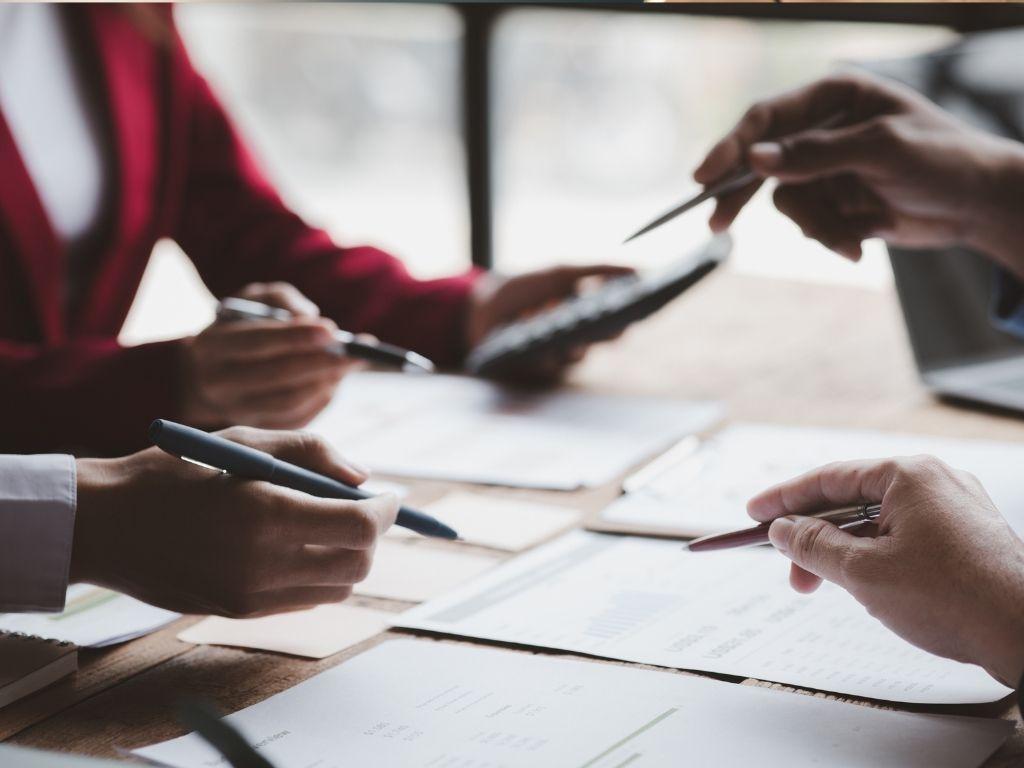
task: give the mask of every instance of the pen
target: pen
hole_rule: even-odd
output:
[[[707,187],[700,193],[666,212],[625,239],[623,244],[627,243],[640,236],[657,228],[680,215],[710,199],[719,197],[735,191],[760,178],[758,174],[745,165],[736,169],[715,183]],[[846,118],[846,113],[838,113],[811,127],[819,130],[837,127]]]
[[[268,482],[323,498],[362,500],[372,498],[371,494],[309,470],[277,459],[270,454],[209,433],[167,420],[158,419],[151,423],[150,436],[155,445],[171,455],[240,477]],[[459,536],[454,530],[438,520],[422,512],[403,506],[398,512],[396,524],[423,535],[454,540]]]
[[[337,345],[334,349],[339,354],[376,363],[397,367],[407,372],[435,372],[435,364],[425,356],[398,346],[378,341],[363,341],[348,331],[338,330],[333,334]],[[217,319],[226,321],[243,320],[275,320],[284,322],[293,318],[292,313],[287,310],[251,300],[232,297],[223,299],[217,306]]]
[[[727,533],[706,536],[689,541],[687,548],[691,551],[698,552],[750,546],[769,543],[768,531],[771,523],[763,523],[753,527]],[[841,528],[847,527],[873,521],[880,515],[881,505],[876,503],[845,507],[813,514],[808,516],[828,521]]]

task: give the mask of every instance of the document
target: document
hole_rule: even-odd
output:
[[[576,525],[582,517],[582,512],[571,508],[512,497],[504,497],[474,493],[454,492],[425,507],[425,511],[457,530],[463,542],[518,553]],[[402,527],[394,526],[387,533],[395,537],[410,538],[418,535]]]
[[[1011,693],[979,668],[935,657],[902,640],[873,618],[842,589],[826,582],[813,596],[795,593],[788,585],[789,562],[773,550],[751,549],[705,553],[688,553],[678,542],[575,531],[511,561],[465,587],[397,616],[396,626],[575,652],[641,663],[761,679],[799,687],[898,702],[941,704],[992,702]]]
[[[262,755],[280,768],[442,768],[650,768],[681,765],[756,766],[770,768],[827,764],[839,768],[875,768],[882,765],[910,768],[965,768],[979,765],[1009,736],[1014,726],[1008,721],[900,713],[684,675],[460,645],[406,640],[387,642],[282,693],[226,718]],[[178,768],[203,768],[224,764],[215,751],[194,734],[134,751],[142,758]]]
[[[390,613],[346,604],[319,605],[312,609],[250,619],[233,619],[211,616],[184,630],[177,636],[182,641],[197,644],[219,645],[252,648],[318,659],[324,658],[359,643],[388,629],[390,624]]]
[[[0,631],[13,631],[72,643],[81,647],[103,647],[130,640],[157,630],[179,618],[180,614],[157,608],[122,594],[95,586],[82,584],[69,587],[64,611],[60,613],[18,613],[0,614]]]
[[[455,376],[414,376],[386,373],[361,373],[346,377],[335,400],[308,428],[333,442],[345,455],[375,471],[403,476],[562,490],[597,485],[610,480],[687,434],[705,429],[721,415],[716,404],[636,397],[604,396],[563,390],[539,393],[516,392],[484,380]]]
[[[460,551],[457,546],[436,547],[422,542],[403,542],[385,538],[378,543],[371,572],[363,582],[356,584],[354,590],[356,594],[403,601],[420,602],[444,593],[477,577],[494,567],[500,562],[498,558]]]
[[[746,513],[746,502],[755,494],[775,484],[832,461],[920,454],[933,454],[955,467],[977,475],[1002,513],[1019,532],[1024,534],[1024,485],[1019,474],[1024,464],[1024,443],[945,438],[875,431],[785,427],[747,423],[731,425],[692,451],[679,453],[678,459],[655,467],[653,472],[640,471],[647,478],[600,513],[601,521],[626,529],[694,536],[731,530],[754,524]]]

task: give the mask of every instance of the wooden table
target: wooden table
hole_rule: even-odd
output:
[[[727,405],[730,418],[810,425],[878,428],[956,436],[1024,440],[1024,420],[940,404],[918,385],[894,294],[839,287],[828,287],[723,274],[607,347],[596,350],[574,374],[569,385],[593,391],[720,399]],[[195,618],[186,618],[160,632],[113,649],[83,653],[80,671],[71,679],[0,711],[0,738],[28,746],[116,757],[118,748],[134,748],[182,734],[173,714],[174,703],[183,695],[204,697],[228,713],[258,702],[399,633],[388,632],[320,662],[269,653],[184,644],[174,635]],[[1016,733],[986,766],[1014,766],[1024,761],[1024,733],[1016,707],[1008,701],[981,707],[914,707],[916,711],[979,714],[1016,720]],[[582,509],[594,513],[618,493],[615,485],[571,494],[489,489],[485,492],[574,501]],[[438,497],[450,484],[413,483],[411,501],[419,504]],[[354,602],[398,612],[407,604],[355,598]],[[748,679],[744,684],[769,685]]]

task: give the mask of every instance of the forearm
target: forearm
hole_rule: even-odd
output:
[[[977,200],[972,201],[973,214],[965,230],[965,245],[988,256],[1019,279],[1024,280],[1024,191],[1024,144],[996,138],[992,143],[992,151],[987,153],[983,173],[985,181]]]
[[[148,423],[156,417],[175,418],[180,407],[180,358],[178,342],[164,342],[125,348],[112,339],[83,341],[53,349],[24,344],[0,343],[0,424],[0,451],[23,454],[55,451],[80,454],[111,455],[129,452],[145,444]]]

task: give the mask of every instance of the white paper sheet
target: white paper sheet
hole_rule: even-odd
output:
[[[89,585],[73,585],[68,589],[65,610],[60,613],[46,613],[0,614],[0,630],[13,631],[74,643],[80,647],[104,647],[136,638],[154,631],[179,618],[179,614],[155,607],[116,592]]]
[[[733,424],[721,431],[696,451],[662,473],[649,478],[643,488],[633,490],[602,511],[601,519],[620,524],[676,530],[687,535],[700,535],[753,525],[746,513],[746,502],[754,495],[772,485],[832,461],[920,454],[933,454],[955,467],[977,474],[998,507],[1018,532],[1024,532],[1024,483],[1020,473],[1024,463],[1024,443],[956,439],[874,431],[798,428],[759,424]]]
[[[388,613],[357,606],[339,604],[318,606],[312,609],[250,619],[231,619],[220,617],[208,617],[178,634],[179,639],[188,643],[231,646],[266,650],[318,659],[327,657],[372,637],[389,628],[391,618]]]
[[[457,546],[435,547],[418,543],[406,543],[385,538],[378,543],[370,575],[362,582],[355,585],[355,593],[362,595],[405,601],[423,601],[448,591],[469,581],[497,565],[501,561],[493,557],[460,551]]]
[[[842,589],[827,583],[812,596],[797,594],[788,587],[788,562],[774,551],[753,549],[707,553],[689,553],[676,542],[575,531],[512,561],[463,588],[395,617],[398,626],[570,651],[649,664],[748,677],[869,698],[914,703],[973,703],[999,700],[1010,692],[979,668],[935,657],[901,640],[873,618]]]
[[[1005,721],[899,713],[683,675],[489,649],[416,641],[390,641],[291,689],[226,718],[278,768],[441,768],[648,768],[683,765],[776,768],[825,764],[839,768],[898,766],[906,768],[967,768],[978,765],[1004,741],[1014,727]],[[191,735],[135,751],[141,757],[179,768],[203,768],[217,764],[217,754],[198,737]]]
[[[517,552],[524,550],[568,529],[580,521],[582,514],[579,510],[512,497],[503,497],[475,493],[453,492],[426,506],[424,510],[457,530],[460,538],[464,542],[506,551]],[[403,538],[412,538],[418,535],[402,527],[392,526],[387,535]]]
[[[487,381],[457,376],[414,376],[384,373],[361,373],[346,377],[335,400],[308,428],[330,439],[343,453],[371,469],[388,474],[503,485],[566,490],[604,483],[686,434],[706,428],[721,415],[718,405],[651,398],[601,396],[564,390],[530,394],[514,393]]]

